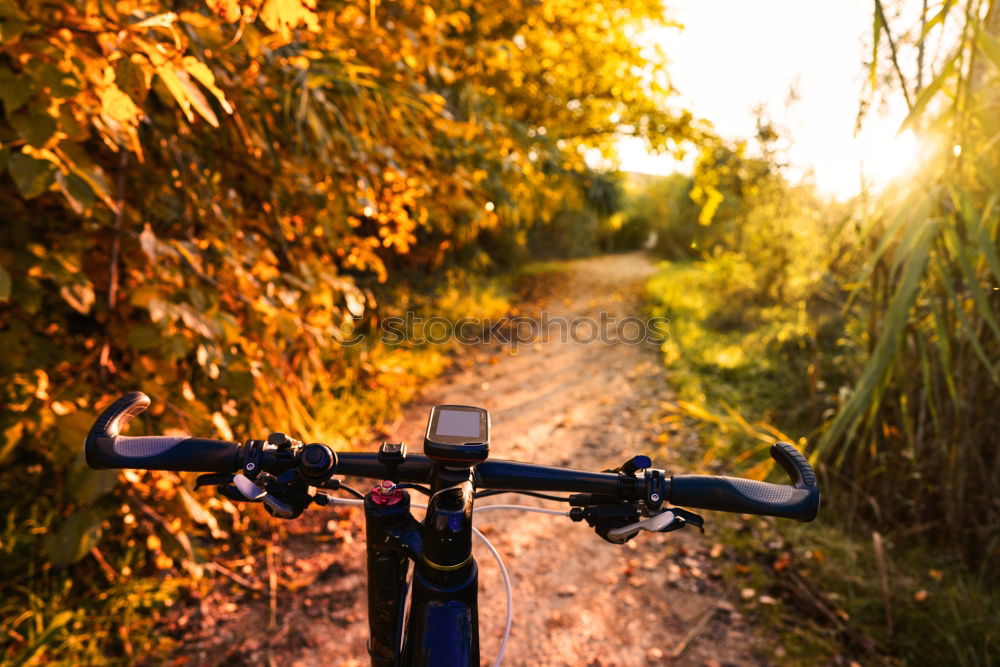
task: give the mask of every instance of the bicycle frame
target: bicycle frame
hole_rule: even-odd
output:
[[[472,514],[475,488],[472,469],[439,468],[431,480],[432,494],[423,523],[417,522],[410,512],[409,493],[401,491],[396,502],[389,504],[380,493],[370,492],[364,498],[368,574],[369,650],[373,667],[394,667],[398,665],[460,667],[479,666],[478,569],[472,554]],[[413,584],[408,619],[405,615],[407,598],[407,578],[411,558],[414,562]]]

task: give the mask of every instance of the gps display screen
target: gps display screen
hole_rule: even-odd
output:
[[[474,439],[480,436],[480,412],[441,409],[438,414],[438,419],[435,431],[437,436],[448,436],[465,437]]]

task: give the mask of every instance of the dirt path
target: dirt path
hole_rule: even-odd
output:
[[[477,524],[501,552],[514,583],[514,623],[504,665],[675,665],[759,664],[752,649],[762,641],[727,601],[735,598],[719,578],[719,561],[712,558],[712,537],[689,530],[662,536],[645,533],[623,547],[605,543],[589,527],[562,518],[522,512],[496,512],[482,515]],[[489,408],[493,423],[491,457],[598,470],[618,465],[630,454],[656,452],[661,400],[668,395],[656,346],[552,341],[524,346],[515,354],[497,345],[465,350],[447,374],[430,386],[407,409],[395,433],[418,452],[428,409],[436,403],[466,403]],[[351,525],[329,525],[344,535],[355,529],[354,542],[324,549],[312,533],[285,541],[283,580],[298,577],[309,584],[307,596],[278,597],[275,632],[239,646],[237,629],[268,613],[265,598],[207,630],[202,650],[190,645],[195,661],[287,665],[367,665],[363,538],[358,511],[345,510]],[[617,319],[641,314],[641,288],[654,267],[643,255],[627,254],[576,261],[562,289],[538,305],[553,318],[597,317],[601,311]],[[480,563],[481,651],[484,665],[494,663],[505,617],[505,595],[496,564],[485,548],[477,544],[476,556]],[[543,501],[509,494],[480,501],[548,505]],[[654,465],[677,470],[684,465],[667,451],[654,456]],[[220,654],[208,647],[231,632],[239,647]]]

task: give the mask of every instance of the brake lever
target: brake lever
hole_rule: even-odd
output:
[[[704,533],[704,520],[698,515],[692,512],[678,508],[672,508],[658,513],[640,521],[610,529],[607,533],[607,540],[617,543],[624,543],[643,530],[650,532],[666,533],[681,529],[690,524],[695,525]]]
[[[673,512],[677,517],[683,520],[688,524],[696,526],[703,535],[705,531],[704,524],[704,518],[692,511],[676,507],[672,507],[669,511]]]
[[[233,482],[236,487],[248,501],[262,501],[269,510],[272,515],[279,518],[292,518],[298,514],[291,505],[277,498],[258,485],[243,474],[238,474],[233,476]]]
[[[222,494],[231,500],[251,502],[263,502],[274,516],[281,518],[293,518],[296,514],[292,506],[278,499],[244,475],[245,474],[208,474],[199,476],[196,481],[195,489],[207,486],[217,486]]]
[[[223,486],[232,484],[234,475],[230,473],[210,473],[199,475],[196,480],[195,489],[197,489],[209,486]]]
[[[235,502],[262,502],[258,499],[252,498],[236,485],[235,475],[231,473],[210,473],[197,476],[195,484],[195,489],[210,487],[215,487],[216,492],[228,499]],[[258,497],[259,495],[249,490],[252,496]]]
[[[666,510],[657,514],[642,520],[609,530],[607,534],[609,541],[623,543],[634,536],[643,529],[651,532],[668,532],[681,528],[687,522],[677,517],[671,510]]]
[[[233,483],[246,499],[252,501],[262,500],[267,494],[266,490],[256,484],[243,474],[238,474],[233,476]]]

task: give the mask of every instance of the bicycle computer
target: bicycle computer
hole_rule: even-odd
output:
[[[468,406],[454,405],[437,405],[431,409],[424,442],[424,453],[434,461],[446,465],[471,466],[479,463],[487,458],[489,450],[489,435],[490,421],[487,409]]]

